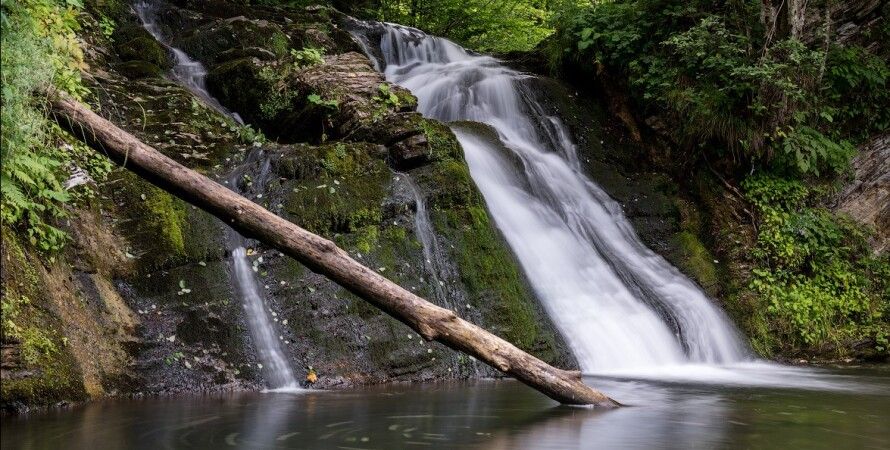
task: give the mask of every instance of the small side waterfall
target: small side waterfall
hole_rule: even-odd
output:
[[[273,389],[297,389],[299,385],[284,353],[260,286],[255,274],[256,267],[250,261],[247,249],[249,247],[248,240],[235,231],[229,228],[227,232],[227,246],[232,256],[233,283],[243,302],[252,339],[258,353],[267,386]],[[205,82],[207,71],[201,62],[192,59],[182,50],[169,46],[163,38],[156,23],[157,11],[155,5],[142,1],[134,4],[134,9],[148,32],[173,52],[175,59],[175,65],[172,72],[174,79],[215,110],[242,124],[241,117],[222,106],[207,90]],[[252,194],[261,195],[271,172],[270,160],[257,148],[249,154],[244,164],[234,170],[227,181],[231,189],[245,195]],[[239,189],[243,177],[258,164],[259,168],[245,192]]]
[[[243,301],[251,336],[263,366],[262,370],[265,376],[268,387],[275,389],[294,389],[299,387],[281,346],[280,340],[256,276],[257,267],[252,264],[248,254],[249,241],[230,227],[227,231],[227,244],[232,256],[232,264],[235,284],[239,294]],[[248,157],[244,164],[233,172],[228,179],[229,187],[243,195],[262,195],[271,172],[271,163],[261,150],[254,150]],[[252,171],[255,175],[245,189],[239,189],[245,175],[258,164],[258,170]]]
[[[548,116],[524,83],[530,76],[513,70],[490,57],[471,54],[450,41],[426,35],[415,29],[389,24],[367,24],[368,36],[379,35],[380,60],[369,53],[377,66],[382,66],[387,79],[412,91],[419,98],[419,110],[427,116],[445,121],[472,120],[490,125],[497,132],[498,143],[456,125],[455,132],[464,149],[472,177],[483,194],[491,214],[513,250],[539,298],[576,355],[584,373],[600,373],[674,366],[691,363],[728,364],[750,360],[749,352],[732,323],[693,282],[641,243],[618,204],[582,173],[571,135],[558,117]],[[521,161],[519,171],[511,159]]]
[[[414,232],[422,248],[427,283],[432,286],[432,293],[436,304],[454,310],[461,310],[465,305],[469,306],[469,302],[465,292],[455,287],[460,276],[456,268],[442,248],[434,228],[426,200],[420,187],[410,175],[406,173],[396,172],[397,177],[403,180],[411,194],[415,204],[414,219]],[[457,354],[453,354],[452,359],[454,374],[462,376],[478,376],[480,372],[479,363],[474,360],[457,363],[462,360]]]
[[[240,116],[221,105],[219,101],[208,92],[206,85],[207,69],[201,62],[192,59],[183,51],[170,45],[164,38],[156,21],[158,16],[157,6],[145,1],[140,1],[134,4],[134,9],[145,29],[160,43],[169,49],[173,54],[175,64],[171,71],[174,79],[181,85],[185,87],[209,106],[222,114],[232,118],[239,124],[243,125],[244,123]]]
[[[445,282],[443,278],[444,269],[442,261],[444,257],[440,252],[438,240],[434,232],[424,197],[420,189],[409,174],[401,173],[398,175],[403,178],[412,194],[415,202],[415,233],[421,244],[424,258],[424,265],[434,287],[434,293],[438,304],[453,309],[455,301],[445,290]]]

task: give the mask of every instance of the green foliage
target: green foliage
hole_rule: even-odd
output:
[[[50,357],[57,351],[57,347],[45,332],[37,327],[29,325],[18,325],[26,322],[23,317],[24,309],[32,307],[30,299],[26,296],[11,296],[7,295],[2,298],[2,332],[4,342],[15,341],[20,342],[21,355],[22,359],[27,365],[32,366],[38,363],[41,357]]]
[[[311,104],[322,108],[328,111],[336,111],[339,107],[339,102],[335,99],[324,99],[319,95],[314,93],[307,96],[307,101]]]
[[[60,249],[67,240],[66,234],[51,224],[65,215],[64,204],[73,198],[61,185],[70,164],[87,165],[98,173],[105,173],[82,147],[70,153],[71,145],[65,145],[63,132],[46,119],[40,91],[50,84],[78,98],[87,92],[80,82],[80,71],[83,66],[83,56],[76,39],[78,3],[72,0],[61,2],[50,0],[12,0],[3,3],[2,64],[2,145],[0,149],[0,193],[0,217],[4,222],[25,232],[31,244],[44,251],[50,252]]]
[[[284,67],[272,66],[267,66],[262,68],[259,73],[259,77],[260,81],[270,86],[269,91],[271,95],[262,100],[260,104],[260,110],[263,116],[267,119],[273,119],[280,113],[291,107],[293,100],[297,97],[298,92],[290,87],[287,79],[290,74],[290,70],[285,69],[286,65]]]
[[[239,141],[246,144],[260,145],[267,142],[266,136],[259,130],[254,129],[250,124],[247,124],[236,127],[236,131]]]
[[[298,69],[324,64],[323,49],[311,47],[305,47],[300,50],[293,49],[289,50],[291,55],[294,60],[294,66]]]
[[[378,93],[373,98],[374,101],[392,109],[399,109],[401,106],[401,100],[397,94],[391,89],[390,85],[385,83],[378,86]]]
[[[720,160],[739,170],[750,170],[751,166],[795,176],[827,176],[843,171],[852,152],[852,141],[886,129],[890,122],[887,62],[860,48],[829,47],[819,40],[806,44],[787,34],[766,32],[759,19],[760,9],[757,3],[734,1],[716,4],[698,1],[677,3],[671,0],[621,0],[586,4],[567,2],[554,16],[557,37],[551,41],[550,56],[557,67],[569,62],[591,72],[603,70],[627,80],[630,95],[645,114],[654,114],[668,120],[671,135],[687,152],[712,152],[708,160]],[[585,68],[593,60],[595,67]]]
[[[848,167],[850,159],[855,155],[856,149],[846,140],[836,141],[829,138],[818,131],[807,126],[803,126],[792,130],[787,134],[780,132],[776,134],[782,138],[781,152],[776,161],[777,169],[786,168],[801,174],[812,174],[817,176],[821,173],[840,173]]]
[[[866,234],[854,223],[813,204],[818,195],[798,181],[757,175],[747,179],[743,185],[747,198],[755,206],[760,217],[756,248],[753,253],[755,264],[750,288],[765,300],[770,321],[782,341],[799,350],[815,349],[819,350],[834,349],[841,353],[854,342],[871,341],[878,352],[886,352],[889,327],[887,294],[890,264],[871,255],[865,240]]]
[[[114,20],[104,15],[100,17],[98,24],[101,32],[107,39],[112,40],[112,36],[116,28],[116,24]]]
[[[824,108],[830,122],[839,122],[842,126],[842,132],[856,138],[864,138],[873,133],[888,129],[890,125],[890,74],[890,65],[883,59],[859,47],[841,47],[835,46],[829,53],[827,61],[826,76],[827,85],[824,90],[827,104]]]
[[[530,50],[553,31],[548,25],[550,14],[547,0],[510,0],[500,1],[478,0],[396,0],[394,1],[374,1],[367,9],[369,14],[380,20],[398,23],[420,28],[429,33],[450,38],[463,45],[480,51],[501,52]]]
[[[391,112],[401,110],[405,105],[416,106],[416,99],[412,94],[407,94],[400,96],[389,84],[383,83],[378,86],[378,93],[372,99],[377,106],[373,112],[372,119],[376,122],[384,119]]]

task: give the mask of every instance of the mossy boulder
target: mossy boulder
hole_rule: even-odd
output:
[[[130,79],[155,78],[163,77],[165,71],[153,63],[139,60],[141,61],[128,61],[114,65],[115,70]]]
[[[251,57],[245,57],[231,60],[215,66],[208,74],[207,85],[212,94],[234,111],[238,111],[239,115],[247,122],[261,127],[265,132],[272,123],[264,105],[279,95],[286,95],[273,93],[275,89],[274,79],[268,75],[269,71],[259,59]]]
[[[149,35],[134,38],[127,42],[117,45],[118,56],[125,62],[134,61],[142,61],[150,63],[162,69],[167,70],[173,67],[173,61],[169,50],[161,45],[152,37]]]
[[[374,155],[379,152],[376,145],[364,143],[336,143],[317,147],[299,146],[289,148],[290,152],[283,152],[273,163],[278,174],[287,174],[290,179],[285,185],[291,190],[286,195],[283,205],[288,215],[306,229],[332,238],[336,233],[351,233],[369,226],[378,226],[383,218],[382,208],[387,195],[386,188],[392,175],[384,160]]]
[[[261,49],[269,52],[280,58],[288,54],[290,47],[290,40],[277,24],[268,21],[256,19],[249,19],[243,16],[237,16],[205,24],[190,30],[183,35],[175,38],[172,43],[180,48],[192,57],[208,64],[224,62],[223,57],[228,56],[238,56],[225,52],[233,50]]]
[[[324,63],[306,67],[298,67],[288,58],[273,62],[263,61],[258,58],[241,58],[217,65],[208,75],[208,87],[223,103],[229,105],[247,120],[283,142],[307,142],[319,143],[328,139],[344,139],[355,142],[371,142],[390,146],[401,142],[399,154],[415,154],[414,159],[428,154],[426,143],[416,138],[407,142],[402,142],[423,133],[421,116],[415,112],[416,98],[405,89],[389,84],[371,67],[370,62],[364,55],[351,52],[324,58]]]

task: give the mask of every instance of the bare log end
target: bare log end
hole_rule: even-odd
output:
[[[568,378],[572,379],[581,380],[582,378],[582,372],[577,370],[563,370],[564,375]]]

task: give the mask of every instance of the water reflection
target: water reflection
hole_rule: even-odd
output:
[[[616,410],[597,410],[559,406],[541,395],[513,381],[395,385],[349,392],[259,393],[105,402],[23,418],[4,418],[2,425],[2,448],[44,449],[65,448],[113,449],[118,448],[264,448],[409,448],[413,447],[503,449],[528,448],[630,448],[801,447],[890,448],[890,398],[887,394],[890,380],[885,374],[855,376],[858,382],[880,387],[881,394],[847,391],[813,391],[770,388],[737,388],[604,379],[589,380],[632,406]]]

